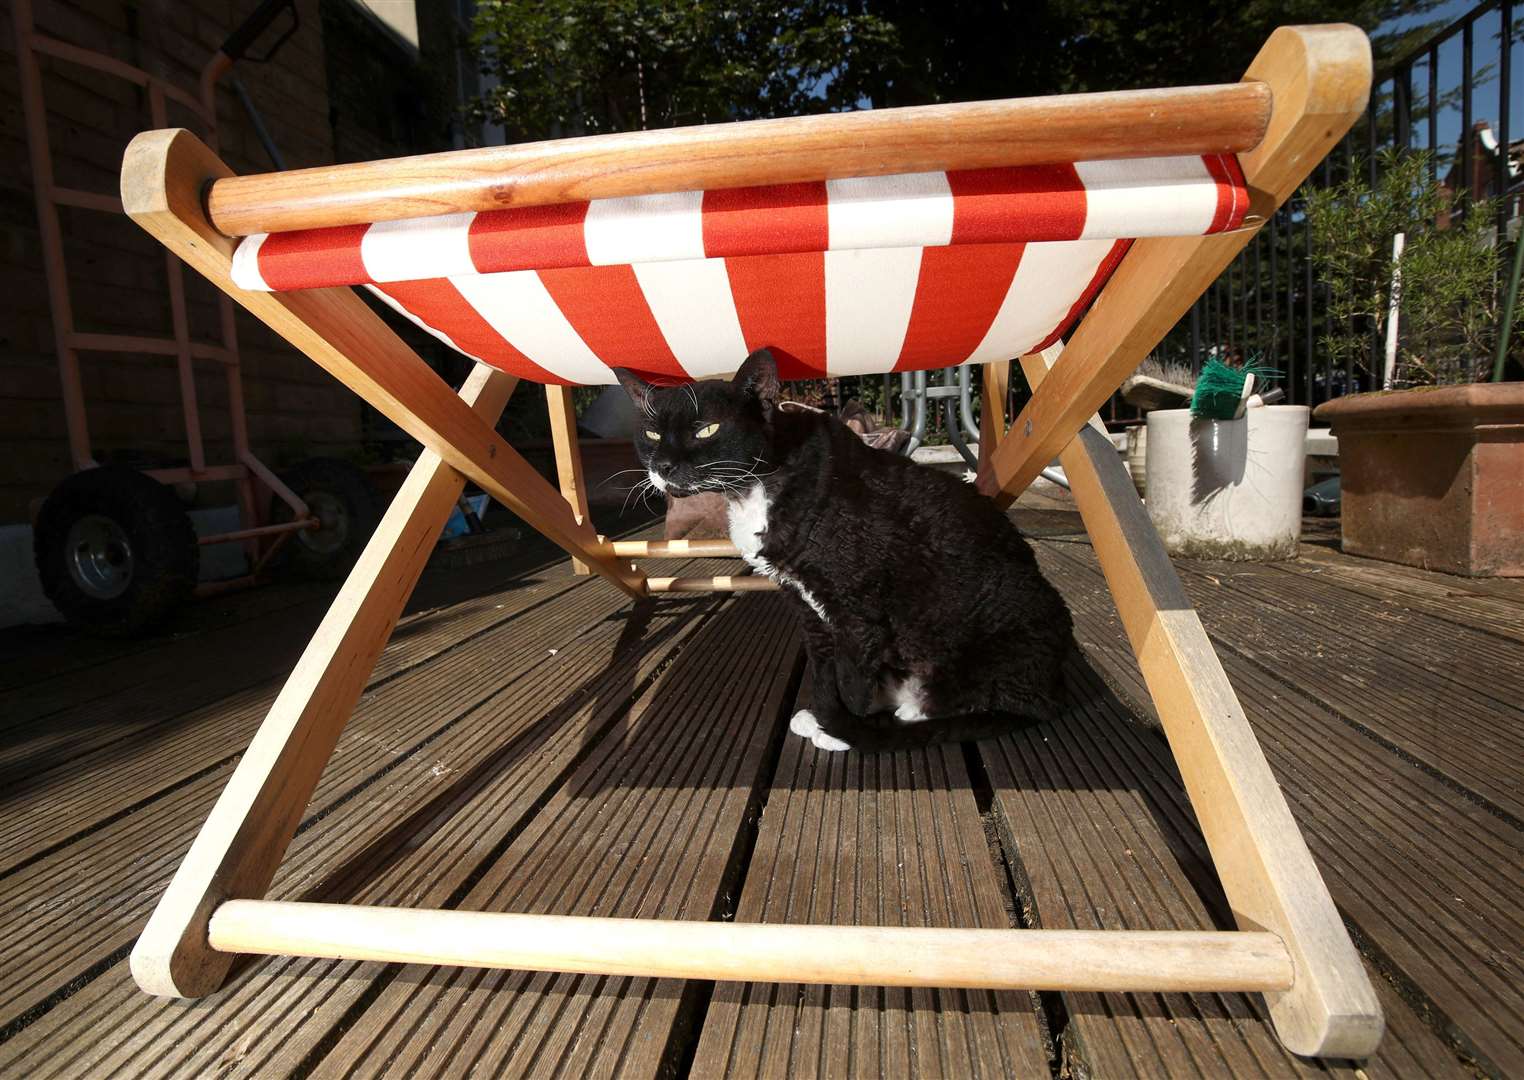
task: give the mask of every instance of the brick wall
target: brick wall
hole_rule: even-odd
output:
[[[290,168],[391,155],[448,146],[451,134],[437,104],[444,96],[346,0],[299,0],[300,28],[272,62],[234,67]],[[0,24],[0,223],[0,524],[26,521],[28,506],[71,471],[30,172],[11,19]],[[255,451],[276,468],[310,454],[355,455],[372,421],[355,396],[240,310],[238,324],[249,429]],[[38,31],[109,54],[194,91],[201,66],[255,4],[249,0],[34,0]],[[82,331],[169,336],[170,326],[164,257],[155,244],[126,218],[63,207],[61,214],[76,327]],[[184,461],[184,425],[173,359],[87,353],[81,360],[92,444],[100,457],[150,465]],[[145,95],[127,82],[42,57],[56,180],[65,185],[114,193],[122,150],[135,132],[150,126]],[[273,167],[226,78],[218,97],[220,153],[237,172],[266,171]],[[226,383],[219,364],[197,362],[200,415],[208,462],[230,460]],[[214,291],[192,273],[186,274],[192,337],[212,342],[218,335]],[[169,122],[196,129],[199,123],[172,105]],[[228,502],[213,489],[207,499]]]

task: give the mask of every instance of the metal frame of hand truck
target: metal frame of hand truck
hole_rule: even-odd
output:
[[[173,358],[177,365],[188,460],[186,467],[147,469],[145,474],[163,483],[231,481],[236,484],[241,528],[199,537],[200,546],[242,541],[252,570],[244,577],[197,586],[202,595],[252,583],[289,536],[320,524],[307,507],[250,449],[233,303],[225,294],[218,296],[221,341],[214,344],[190,339],[182,261],[164,252],[172,328],[169,338],[83,332],[76,328],[59,214],[60,206],[116,214],[125,213],[119,197],[62,186],[55,182],[42,73],[38,59],[42,55],[118,78],[145,89],[153,127],[167,126],[170,103],[185,108],[200,121],[208,145],[217,146],[216,87],[240,54],[289,4],[289,0],[266,0],[202,67],[197,93],[191,94],[164,79],[105,54],[71,44],[36,31],[31,0],[12,0],[21,94],[72,467],[78,472],[95,467],[80,365],[80,353],[138,354]],[[225,373],[233,460],[226,463],[206,462],[194,366],[199,360],[217,363]],[[270,523],[260,484],[291,509],[292,521]]]

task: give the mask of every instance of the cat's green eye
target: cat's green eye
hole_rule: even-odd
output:
[[[659,441],[661,437],[660,433],[647,429],[644,433],[647,438],[653,441]]]
[[[718,431],[719,423],[711,423],[696,431],[695,438],[702,439],[706,439],[712,436]]]

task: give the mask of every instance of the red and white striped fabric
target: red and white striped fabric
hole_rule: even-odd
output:
[[[749,351],[770,346],[785,378],[878,373],[1007,359],[1044,347],[1063,334],[1137,236],[1204,235],[1239,227],[1249,203],[1241,171],[1232,156],[1214,155],[927,173],[613,199],[248,236],[234,253],[233,279],[241,289],[272,291],[362,284],[416,323],[468,356],[537,382],[612,384],[612,367],[628,367],[666,383],[732,373]]]

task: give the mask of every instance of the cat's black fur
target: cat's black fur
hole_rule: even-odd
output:
[[[764,349],[750,356],[731,382],[709,381],[676,388],[654,388],[627,371],[616,373],[636,404],[635,444],[653,485],[677,496],[722,489],[729,500],[733,538],[747,551],[761,484],[766,504],[765,529],[751,541],[750,564],[778,579],[800,610],[811,665],[808,710],[794,716],[793,730],[828,748],[884,749],[983,736],[1053,716],[1062,696],[1060,666],[1072,643],[1070,614],[1059,595],[1040,575],[1032,550],[1003,512],[959,478],[866,446],[852,431],[824,413],[779,408],[776,365]],[[895,687],[918,678],[907,698],[930,718],[907,722],[897,717]],[[696,435],[710,424],[719,425],[706,439]]]

